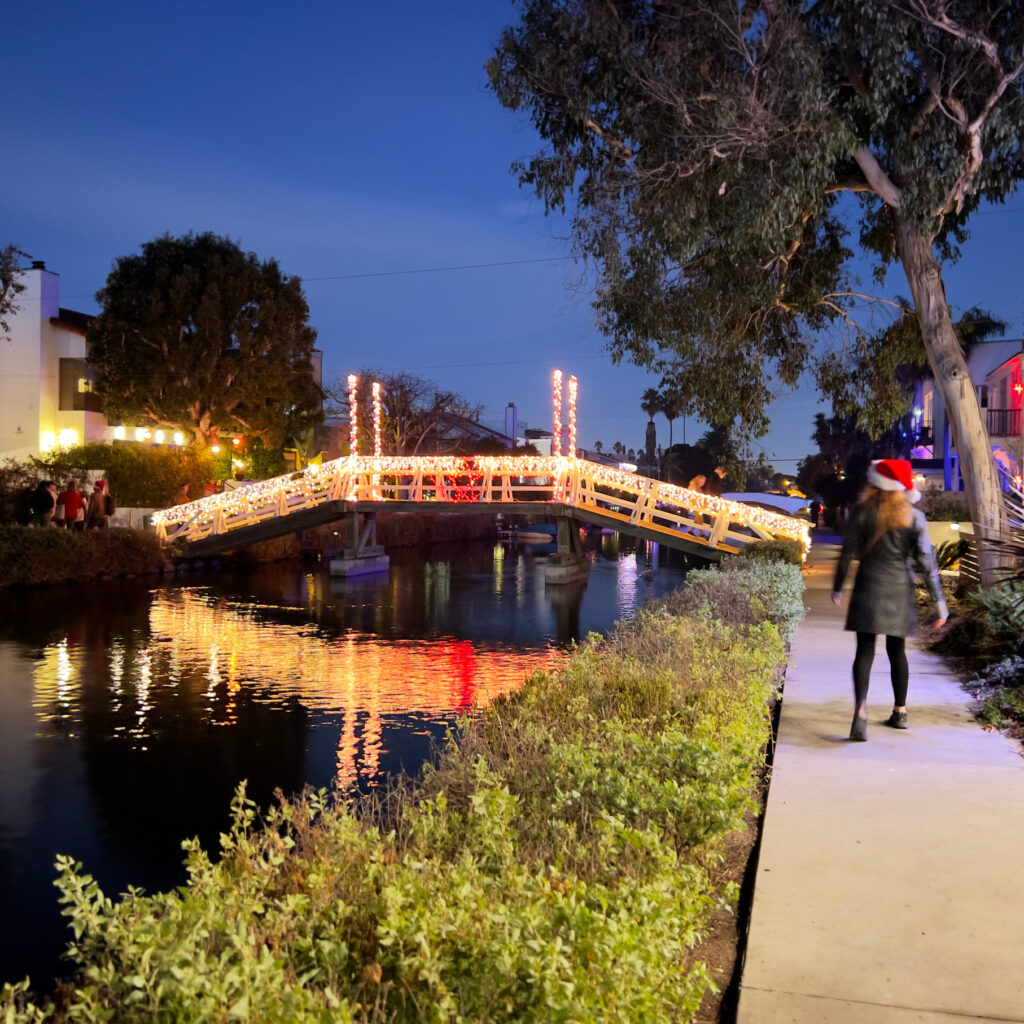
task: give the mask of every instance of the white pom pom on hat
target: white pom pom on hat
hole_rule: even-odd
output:
[[[870,464],[867,475],[868,482],[878,489],[888,491],[905,491],[909,500],[914,504],[922,497],[915,485],[912,468],[909,461],[901,459],[875,460]]]

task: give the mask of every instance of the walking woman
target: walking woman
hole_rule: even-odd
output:
[[[920,498],[908,460],[891,459],[872,462],[868,471],[868,484],[851,516],[833,582],[833,603],[841,604],[841,591],[854,559],[860,560],[844,629],[858,634],[853,672],[855,705],[850,740],[866,741],[867,696],[877,634],[885,634],[894,698],[894,709],[886,724],[898,729],[907,729],[906,704],[909,672],[904,639],[913,631],[916,615],[916,597],[912,564],[922,571],[936,609],[935,629],[944,624],[948,613],[942,593],[935,554],[930,541],[924,514],[911,506]]]

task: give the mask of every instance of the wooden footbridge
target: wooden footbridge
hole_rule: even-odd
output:
[[[569,568],[580,558],[578,523],[591,523],[711,559],[736,552],[752,541],[790,537],[809,549],[809,522],[684,488],[571,456],[388,457],[355,455],[268,480],[250,484],[155,513],[152,520],[159,537],[179,545],[184,556],[206,556],[333,521],[346,520],[346,559],[353,564],[380,557],[384,551],[376,545],[375,514],[378,510],[538,514],[559,518],[559,559]]]

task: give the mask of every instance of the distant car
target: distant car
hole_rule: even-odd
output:
[[[725,499],[744,503],[784,514],[793,517],[810,520],[811,516],[810,506],[811,500],[804,497],[793,497],[786,495],[767,492],[729,492],[720,496]]]

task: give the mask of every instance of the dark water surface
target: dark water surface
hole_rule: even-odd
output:
[[[0,595],[0,983],[30,976],[41,993],[70,968],[59,956],[69,935],[56,901],[54,859],[61,852],[80,860],[109,896],[133,884],[155,892],[183,882],[181,839],[196,835],[212,851],[228,821],[232,792],[246,778],[250,796],[265,807],[277,786],[289,794],[309,785],[373,787],[397,770],[416,771],[455,717],[519,685],[534,670],[558,665],[571,641],[608,628],[647,600],[679,586],[688,563],[679,554],[604,534],[587,582],[566,587],[544,586],[543,559],[528,547],[474,543],[393,553],[390,574],[333,580],[319,563],[272,565],[244,573],[192,575],[168,581],[130,580]]]

